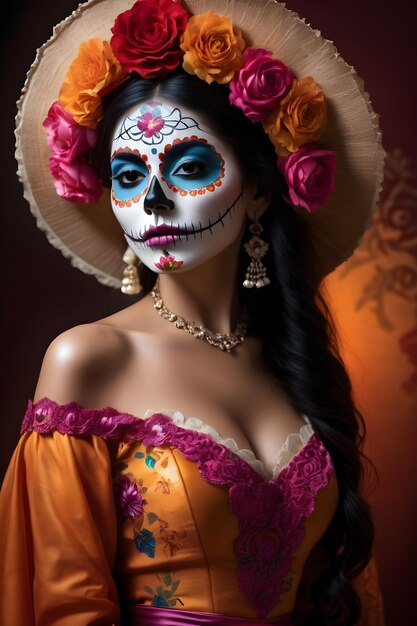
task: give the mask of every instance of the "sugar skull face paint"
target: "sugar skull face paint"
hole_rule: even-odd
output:
[[[111,152],[112,190],[112,207],[128,242],[142,262],[155,272],[186,271],[212,258],[230,245],[241,232],[249,192],[244,184],[241,166],[232,150],[202,115],[165,99],[161,102],[143,103],[131,109],[115,128]]]

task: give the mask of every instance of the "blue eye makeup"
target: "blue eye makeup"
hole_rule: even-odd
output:
[[[163,170],[164,177],[168,184],[172,185],[185,190],[195,190],[213,183],[219,177],[222,166],[222,162],[220,157],[210,146],[198,141],[190,141],[175,146],[167,152],[164,159]]]
[[[121,153],[112,160],[111,164],[112,184],[114,193],[117,198],[121,200],[127,200],[141,193],[145,189],[148,182],[149,174],[147,167],[142,159],[128,153],[125,154]]]

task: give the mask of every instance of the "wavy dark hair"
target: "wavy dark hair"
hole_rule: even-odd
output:
[[[235,151],[247,176],[257,179],[260,192],[272,191],[272,200],[261,220],[265,230],[263,234],[270,245],[265,261],[271,282],[269,287],[254,290],[241,288],[241,300],[248,309],[252,330],[262,341],[264,358],[269,369],[285,391],[297,411],[308,416],[330,454],[335,468],[339,490],[339,503],[334,519],[317,547],[326,564],[311,585],[301,585],[294,614],[295,621],[303,625],[346,626],[356,624],[362,608],[351,581],[366,567],[370,558],[374,536],[374,529],[370,509],[360,493],[365,458],[361,451],[365,434],[364,418],[353,402],[351,383],[340,355],[336,328],[321,288],[320,270],[303,221],[282,198],[283,180],[277,169],[275,151],[260,123],[251,123],[240,111],[229,103],[227,88],[196,79],[180,70],[161,80],[145,80],[136,75],[131,76],[116,92],[105,98],[105,115],[100,127],[99,140],[93,159],[104,181],[110,178],[109,151],[114,124],[127,110],[140,102],[164,97],[198,111],[207,116]],[[141,264],[140,277],[143,298],[153,288],[157,274]],[[247,262],[242,253],[240,271],[242,280]]]

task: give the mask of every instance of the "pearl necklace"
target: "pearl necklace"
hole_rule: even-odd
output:
[[[244,340],[247,334],[248,329],[246,319],[242,318],[238,323],[234,332],[230,334],[217,333],[213,333],[202,326],[188,321],[169,310],[164,304],[159,291],[157,283],[151,292],[154,302],[153,306],[158,312],[160,316],[174,324],[176,328],[184,330],[198,339],[204,340],[214,347],[218,348],[223,351],[231,352],[231,350],[241,344]]]

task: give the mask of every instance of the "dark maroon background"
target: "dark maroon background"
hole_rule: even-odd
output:
[[[30,0],[17,2],[9,1],[2,13],[1,23],[3,52],[1,73],[1,122],[3,126],[1,149],[1,236],[1,321],[2,395],[4,405],[1,418],[1,471],[4,471],[17,440],[21,421],[28,400],[33,394],[44,351],[54,337],[67,328],[108,314],[126,303],[125,297],[98,284],[95,279],[73,269],[60,253],[49,245],[44,234],[36,228],[15,173],[14,148],[14,125],[15,105],[27,71],[35,56],[35,50],[51,35],[52,27],[78,6],[74,0],[47,0],[36,2]],[[357,69],[371,95],[375,110],[380,113],[385,149],[399,148],[416,163],[416,108],[412,91],[416,76],[417,46],[417,3],[401,0],[391,3],[376,0],[340,2],[333,0],[288,0],[287,7],[301,14],[328,39],[334,40],[343,57]],[[402,581],[401,571],[391,572],[389,563],[385,562],[380,569],[387,616],[387,626],[408,625],[415,620],[414,599],[404,592],[410,581]],[[399,511],[399,516],[406,515],[406,511]]]

